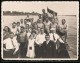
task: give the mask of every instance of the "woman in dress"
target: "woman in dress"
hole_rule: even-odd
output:
[[[34,45],[35,39],[33,37],[32,32],[31,34],[28,41],[29,41],[28,44],[28,50],[26,56],[30,58],[34,58],[35,56],[35,50]]]

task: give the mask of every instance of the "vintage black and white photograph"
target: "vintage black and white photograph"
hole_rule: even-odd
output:
[[[3,60],[78,60],[79,46],[79,39],[78,41],[79,35],[78,37],[79,33],[79,2],[77,1],[22,1],[3,1],[1,4],[1,29],[2,27],[1,36],[1,56]]]

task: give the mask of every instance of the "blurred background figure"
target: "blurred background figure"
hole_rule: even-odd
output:
[[[13,22],[12,25],[11,31],[14,33],[15,36],[17,33],[17,23]]]
[[[8,26],[5,26],[3,30],[3,40],[7,38],[9,38],[11,30]]]
[[[46,19],[47,13],[46,14],[45,9],[42,9],[42,14],[43,12],[42,17],[42,18],[43,23]]]
[[[17,22],[17,34],[20,33],[20,22]]]
[[[20,26],[24,26],[25,27],[23,19],[20,19]]]

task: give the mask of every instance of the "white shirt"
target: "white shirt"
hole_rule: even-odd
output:
[[[54,38],[55,38],[54,42],[56,43],[58,39],[61,43],[64,43],[64,41],[60,38],[58,34],[54,33]],[[58,46],[56,44],[56,49],[58,49]]]
[[[29,39],[28,47],[29,46],[30,47],[34,47],[34,45],[35,39],[31,39],[33,40]]]
[[[28,39],[31,34],[29,31],[27,34]]]
[[[53,34],[52,33],[48,34],[50,35],[50,40],[54,40]]]
[[[64,43],[64,41],[60,38],[58,34],[54,33],[53,34],[54,38],[55,38],[54,42],[56,42],[58,40],[62,43]]]
[[[14,39],[8,38],[3,41],[3,45],[4,43],[6,45],[6,49],[12,49],[16,48],[18,50],[19,48],[19,44],[16,39],[16,37],[12,38]],[[12,41],[13,41],[13,42],[12,43]]]
[[[35,41],[37,44],[42,44],[45,40],[45,34],[38,34]]]

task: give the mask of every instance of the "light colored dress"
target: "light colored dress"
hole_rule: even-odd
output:
[[[35,56],[35,52],[34,43],[35,39],[31,39],[33,40],[29,39],[28,48],[26,56],[32,58],[36,57]]]

